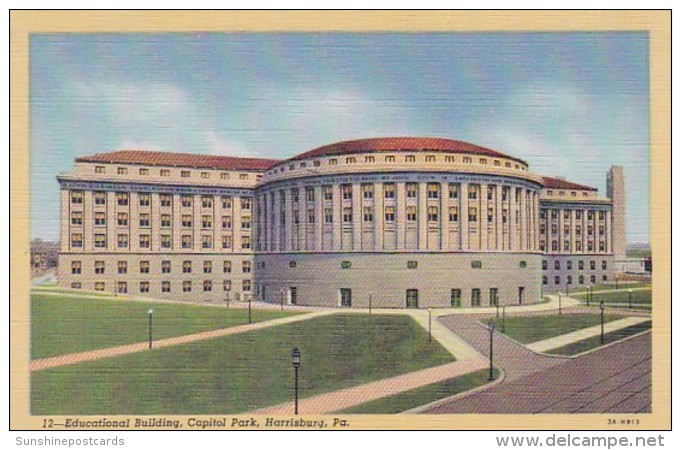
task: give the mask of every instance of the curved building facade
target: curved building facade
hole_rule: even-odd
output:
[[[563,291],[613,281],[615,255],[624,251],[624,181],[622,168],[613,168],[608,175],[608,198],[599,197],[595,188],[532,173],[525,161],[487,148],[450,139],[405,137],[355,140],[328,145],[282,160],[123,150],[77,158],[74,171],[58,175],[61,191],[61,236],[58,272],[59,284],[66,288],[199,302],[224,302],[254,299],[277,303],[338,307],[469,307],[538,302],[544,292]]]
[[[459,141],[423,138],[384,138],[345,142],[319,148],[279,163],[266,171],[256,191],[256,282],[262,299],[309,305],[376,307],[440,307],[522,303],[540,299],[542,255],[539,251],[539,206],[542,178],[529,172],[526,162],[492,150]]]

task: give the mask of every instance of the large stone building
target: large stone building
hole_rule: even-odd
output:
[[[608,177],[613,198],[600,198],[594,188],[534,174],[523,160],[472,144],[445,139],[423,138],[381,138],[334,143],[282,161],[153,152],[121,151],[78,158],[74,172],[60,175],[62,219],[59,281],[65,287],[196,301],[242,300],[249,297],[270,302],[349,307],[463,307],[536,302],[547,292],[611,281],[614,269],[613,256],[625,242],[613,233],[624,233],[624,221],[616,216],[623,206],[622,168],[613,168]]]

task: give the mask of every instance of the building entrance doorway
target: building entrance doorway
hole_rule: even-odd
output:
[[[406,294],[406,307],[409,308],[418,308],[418,290],[416,289],[407,289]]]

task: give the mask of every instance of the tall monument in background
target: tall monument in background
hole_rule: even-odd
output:
[[[625,259],[626,255],[626,221],[625,198],[625,186],[623,168],[622,166],[612,166],[607,175],[606,191],[607,197],[612,200],[612,215],[613,219],[612,230],[612,240],[614,259],[619,260]]]

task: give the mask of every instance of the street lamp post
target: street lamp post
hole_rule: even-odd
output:
[[[629,289],[628,292],[629,308],[631,309],[633,308],[632,299],[632,289]]]
[[[499,307],[498,300],[495,305],[496,309],[496,318],[499,318]]]
[[[495,325],[493,319],[489,319],[488,325],[490,336],[489,360],[490,365],[489,368],[489,374],[488,381],[494,381],[493,364],[493,337]]]
[[[148,312],[148,348],[151,349],[152,347],[152,325],[153,309],[149,309]]]
[[[604,315],[605,305],[604,301],[600,301],[601,318],[601,331],[600,342],[602,346],[604,343]]]
[[[301,364],[301,357],[299,349],[297,347],[292,350],[292,364],[294,368],[294,403],[295,407],[294,411],[297,416],[298,414],[298,380],[299,368]]]
[[[432,308],[430,307],[428,308],[429,322],[428,326],[429,336],[429,342],[432,342]]]
[[[559,308],[559,315],[562,315],[562,296],[560,292],[558,292]]]
[[[252,322],[252,297],[250,294],[248,297],[248,323],[251,324]]]

